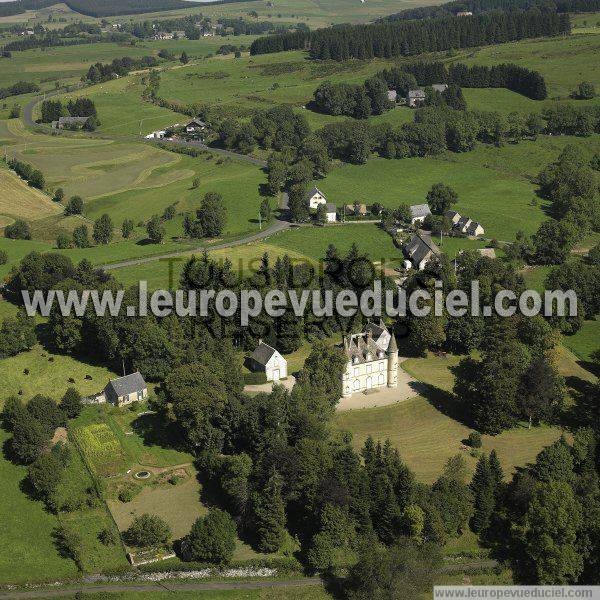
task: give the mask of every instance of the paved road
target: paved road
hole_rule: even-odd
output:
[[[250,156],[222,149],[209,146],[199,141],[171,140],[148,140],[141,138],[145,141],[151,143],[156,143],[167,144],[186,147],[193,147],[208,151],[209,152],[250,163],[262,167],[267,167],[267,162],[263,160]]]
[[[322,586],[321,578],[301,578],[289,580],[269,581],[197,583],[192,582],[186,583],[176,583],[169,581],[157,583],[153,582],[143,583],[94,585],[87,586],[83,584],[79,586],[70,585],[48,590],[35,590],[7,592],[0,592],[0,599],[15,600],[21,600],[62,597],[79,593],[100,593],[143,592],[170,591],[174,592],[185,591],[212,591],[238,589],[279,589],[306,586]]]
[[[132,591],[137,592],[172,591],[170,592],[191,591],[206,592],[223,590],[280,589],[308,586],[320,586],[324,583],[317,577],[310,578],[299,578],[287,580],[267,581],[199,582],[178,582],[171,580],[160,582],[132,582],[128,584],[115,583],[111,584],[84,584],[76,585],[70,584],[46,590],[0,591],[0,600],[32,600],[44,598],[58,598],[79,593],[116,593]],[[440,571],[448,573],[467,573],[471,571],[487,570],[497,567],[499,563],[492,559],[481,559],[466,563],[446,564]]]
[[[110,270],[119,268],[144,264],[156,261],[179,257],[183,255],[197,254],[201,253],[205,250],[219,250],[247,244],[253,242],[262,240],[274,234],[286,230],[292,226],[288,221],[279,220],[261,231],[233,241],[204,246],[193,249],[182,250],[162,255],[158,255],[124,261],[100,266],[105,270]]]

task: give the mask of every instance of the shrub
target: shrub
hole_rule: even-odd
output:
[[[0,265],[3,265],[7,263],[8,261],[8,256],[6,252],[2,250],[0,250]]]
[[[73,215],[82,214],[84,206],[83,199],[79,196],[76,195],[71,197],[68,202],[65,208],[65,215]]]
[[[468,439],[468,445],[472,447],[473,448],[481,448],[482,444],[482,440],[480,432],[474,431],[469,434]]]
[[[142,489],[140,485],[128,482],[121,487],[118,493],[118,498],[121,502],[126,503],[130,502],[140,493]]]
[[[197,519],[185,541],[185,560],[200,561],[222,565],[230,563],[235,548],[237,532],[235,524],[230,515],[226,512],[219,509],[212,509],[207,516]]]
[[[70,247],[71,243],[70,237],[63,233],[62,233],[57,236],[56,245],[57,249],[66,249]]]
[[[118,542],[118,536],[114,529],[109,527],[107,527],[98,533],[98,538],[101,543],[106,546],[115,546]]]
[[[166,522],[156,515],[142,514],[134,519],[130,527],[125,533],[125,538],[128,544],[138,547],[154,547],[164,545],[168,542],[171,536],[171,532],[170,528]]]
[[[14,223],[6,226],[4,232],[5,237],[11,239],[22,239],[27,240],[31,239],[31,232],[29,226],[25,221],[21,219],[17,219]]]

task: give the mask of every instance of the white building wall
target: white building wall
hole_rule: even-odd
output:
[[[327,201],[325,197],[321,194],[319,193],[315,193],[309,200],[309,206],[311,209],[315,209],[321,204],[325,204]]]
[[[343,377],[342,388],[344,398],[358,392],[387,386],[388,380],[388,359],[385,357],[370,362],[355,364],[348,362]]]
[[[275,352],[267,364],[265,370],[267,381],[277,381],[285,378],[288,376],[287,371],[287,362],[280,353]]]

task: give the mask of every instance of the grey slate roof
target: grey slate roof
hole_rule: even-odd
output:
[[[431,214],[430,208],[429,208],[428,204],[422,204],[418,205],[414,205],[410,206],[410,210],[412,218],[423,218]]]
[[[327,213],[336,213],[337,211],[337,207],[335,203],[326,203],[325,207]]]
[[[430,237],[422,233],[415,233],[405,247],[405,252],[414,263],[418,264],[429,257],[432,254],[439,255],[440,251],[436,244],[432,241]]]
[[[137,372],[108,382],[107,388],[111,388],[116,396],[120,397],[146,389],[147,385],[141,373]]]
[[[473,221],[468,227],[467,229],[467,233],[471,235],[475,235],[476,229],[481,226],[480,223],[476,222]]]
[[[418,90],[409,90],[408,94],[408,98],[423,98],[424,100],[425,96],[426,98],[424,90],[420,89],[416,89]]]
[[[457,223],[457,228],[458,226],[461,230],[464,228],[469,226],[472,220],[468,217],[462,216]]]
[[[308,199],[312,198],[315,194],[319,194],[325,198],[325,195],[316,187],[314,187],[308,192],[307,197]]]
[[[397,91],[395,90],[388,90],[388,100],[392,102],[396,102],[397,100]]]
[[[370,331],[374,339],[378,339],[387,329],[381,319],[379,324],[372,322],[368,322],[366,326],[366,331]]]
[[[387,356],[386,352],[379,348],[371,335],[367,333],[352,334],[344,338],[344,351],[348,359],[354,364],[358,364],[384,358]]]
[[[268,345],[261,341],[251,356],[252,360],[261,365],[266,366],[266,365],[276,351],[275,349]]]
[[[444,83],[442,84],[433,84],[431,85],[432,89],[440,93],[444,91],[448,88],[448,85]]]
[[[445,217],[449,219],[454,223],[459,221],[461,217],[460,213],[456,211],[451,210],[447,210],[444,214],[444,218]]]

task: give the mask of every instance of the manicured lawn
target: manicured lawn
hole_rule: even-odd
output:
[[[26,467],[16,465],[6,460],[4,453],[0,453],[0,479],[2,487],[2,500],[0,504],[0,521],[2,525],[2,534],[0,538],[0,584],[20,584],[25,582],[51,580],[74,577],[78,571],[72,561],[61,557],[53,544],[52,533],[59,523],[56,517],[46,512],[42,503],[31,499],[19,488],[27,473]],[[10,436],[0,428],[0,443],[3,447]]]
[[[125,503],[115,499],[107,501],[111,512],[120,530],[125,531],[136,516],[146,513],[160,516],[170,525],[173,535],[173,539],[178,539],[189,533],[192,525],[197,518],[206,514],[208,510],[200,503],[200,485],[195,477],[195,471],[191,466],[187,468],[191,474],[182,482],[175,486],[168,483],[157,485],[146,484],[142,490],[132,501]]]
[[[102,366],[89,364],[65,355],[56,355],[39,346],[35,346],[31,351],[22,353],[16,356],[0,360],[0,380],[2,384],[0,391],[0,406],[4,403],[5,399],[22,391],[22,398],[27,401],[36,394],[49,395],[58,401],[69,387],[75,387],[84,395],[97,392],[104,388],[109,379],[116,377],[114,373]],[[24,369],[29,369],[29,374],[25,376]],[[74,379],[75,383],[68,382],[70,378]],[[86,379],[86,375],[90,375],[91,379]]]
[[[400,451],[402,457],[421,481],[432,482],[439,476],[447,459],[458,453],[464,456],[470,470],[474,469],[476,462],[462,442],[468,435],[471,429],[461,422],[460,410],[448,393],[453,384],[450,368],[458,362],[458,357],[440,358],[431,356],[425,359],[411,359],[403,364],[407,371],[427,385],[421,396],[386,407],[343,412],[336,415],[336,422],[339,427],[353,433],[354,446],[360,449],[368,435],[383,441],[389,438]],[[560,437],[559,428],[544,426],[528,429],[523,425],[496,436],[483,436],[483,451],[496,450],[508,478],[517,466],[522,466],[533,460],[541,448]]]
[[[563,341],[564,345],[568,348],[580,359],[585,361],[589,361],[592,353],[600,349],[600,319],[585,321],[580,330],[575,334],[571,336],[564,336]]]
[[[168,446],[167,441],[160,441],[164,426],[156,414],[138,414],[143,411],[143,406],[137,410],[117,409],[99,410],[108,425],[118,440],[125,458],[128,464],[135,464],[152,467],[165,467],[187,463],[193,461],[193,456],[186,452],[179,451]]]

